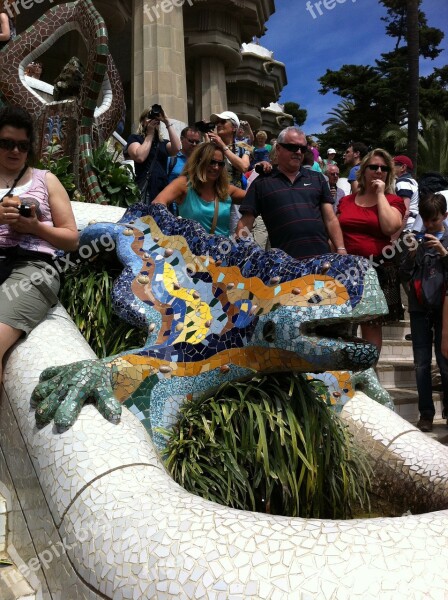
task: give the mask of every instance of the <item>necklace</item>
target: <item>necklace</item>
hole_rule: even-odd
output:
[[[0,174],[0,179],[5,183],[7,188],[10,188],[13,183],[15,182],[15,186],[18,183],[19,179],[23,176],[24,172],[22,168],[17,174],[13,176],[9,179],[7,179],[1,175]]]
[[[21,170],[17,175],[12,183],[11,187],[9,189],[4,196],[0,199],[0,203],[3,202],[4,198],[8,196],[11,196],[12,194],[13,189],[17,186],[17,184],[19,181],[23,176],[27,170],[29,165],[25,164]],[[1,179],[6,182],[4,178]]]

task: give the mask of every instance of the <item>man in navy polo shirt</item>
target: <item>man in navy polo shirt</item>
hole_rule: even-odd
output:
[[[307,143],[305,133],[296,127],[286,127],[277,138],[277,153],[278,167],[267,174],[259,177],[253,181],[240,208],[242,214],[237,231],[246,227],[251,230],[256,217],[261,215],[266,225],[272,247],[282,249],[292,257],[302,259],[324,254],[330,252],[329,238],[338,254],[346,254],[339,222],[333,210],[333,200],[327,183],[322,174],[302,167],[303,156],[307,149]]]

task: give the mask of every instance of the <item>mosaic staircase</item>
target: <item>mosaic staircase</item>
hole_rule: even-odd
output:
[[[378,377],[382,385],[391,395],[394,401],[397,413],[405,419],[415,424],[419,418],[418,405],[418,399],[415,380],[415,371],[413,361],[412,342],[405,340],[405,335],[410,333],[410,327],[409,320],[404,320],[383,328],[383,346],[379,362],[376,369]],[[442,411],[441,392],[434,389],[433,394],[436,410],[435,420],[442,418]],[[434,376],[433,383],[437,389],[438,382],[436,361],[433,355]]]
[[[0,494],[0,600],[36,600],[36,595],[35,593],[18,569],[12,562],[11,558],[6,551],[7,546],[8,528],[8,512],[6,500]]]

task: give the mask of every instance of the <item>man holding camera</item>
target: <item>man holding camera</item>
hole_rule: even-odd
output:
[[[128,138],[126,147],[124,151],[124,157],[134,160],[136,181],[141,193],[141,200],[148,205],[168,183],[167,166],[168,156],[174,156],[179,152],[181,147],[179,138],[173,126],[160,105],[154,104],[150,109],[146,109],[140,116],[140,122],[137,134],[133,134]],[[160,121],[164,123],[168,131],[169,141],[160,139],[159,131]]]
[[[330,252],[329,238],[338,254],[346,254],[342,233],[338,220],[333,210],[333,200],[327,182],[321,173],[302,168],[303,158],[308,146],[304,132],[295,127],[287,127],[277,137],[277,168],[266,175],[261,175],[253,181],[240,208],[242,216],[238,224],[237,233],[246,227],[252,229],[256,216],[261,215],[266,225],[272,248],[280,248],[294,258],[303,259]]]

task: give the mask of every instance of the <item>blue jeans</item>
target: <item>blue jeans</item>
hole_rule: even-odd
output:
[[[442,384],[443,396],[444,413],[447,414],[448,398],[448,360],[444,358],[441,352],[442,320],[442,310],[435,312],[426,312],[410,311],[410,319],[412,340],[418,397],[418,404],[420,415],[425,418],[433,418],[435,413],[434,403],[432,397],[432,382],[431,373],[432,349],[433,337],[436,360],[440,371]]]

